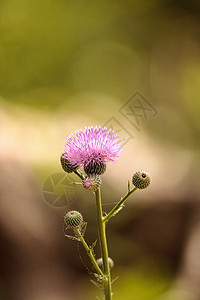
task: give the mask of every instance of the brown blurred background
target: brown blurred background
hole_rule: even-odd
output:
[[[0,4],[0,237],[0,300],[91,300],[103,296],[89,281],[92,277],[90,263],[82,248],[74,242],[63,237],[63,215],[70,209],[80,210],[88,224],[86,236],[90,244],[96,239],[95,205],[92,193],[83,190],[81,185],[65,183],[63,192],[63,180],[65,175],[60,166],[59,157],[68,134],[86,126],[107,124],[118,131],[126,144],[118,163],[109,164],[106,174],[102,176],[103,181],[102,192],[105,212],[109,210],[126,192],[128,180],[136,170],[144,169],[152,175],[152,185],[146,190],[137,192],[128,200],[125,208],[108,224],[109,252],[115,263],[112,276],[120,278],[113,284],[114,300],[200,300],[200,199],[199,195],[200,115],[200,2],[196,0],[186,1],[153,0],[149,1],[104,1],[98,2],[57,0],[30,1],[20,0],[2,0]],[[69,181],[80,180],[72,176]],[[95,249],[99,257],[98,244]]]

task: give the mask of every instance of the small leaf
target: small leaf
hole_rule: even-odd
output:
[[[128,179],[128,192],[130,192],[130,181]]]
[[[93,283],[97,288],[102,289],[103,288],[101,284],[98,283],[93,280],[90,280],[92,284]]]
[[[89,247],[94,257],[96,256],[94,250],[95,245],[96,247],[97,240],[95,240],[95,242],[90,246]]]
[[[92,249],[94,249],[95,245],[96,247],[97,241],[96,239],[94,242],[90,247]]]
[[[111,283],[113,284],[119,277],[120,276],[118,276],[114,278]]]
[[[80,239],[74,236],[66,235],[64,236],[67,237],[72,240],[77,241],[81,242],[80,241]]]
[[[82,230],[82,237],[84,237],[86,230],[87,226],[87,222],[85,222],[85,223]]]

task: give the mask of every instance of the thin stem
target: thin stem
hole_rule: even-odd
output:
[[[101,251],[103,262],[104,270],[104,274],[108,280],[104,281],[104,288],[105,300],[112,300],[112,294],[111,281],[111,277],[109,265],[108,260],[108,252],[107,241],[106,236],[105,225],[103,222],[102,205],[101,201],[101,197],[100,188],[97,188],[99,189],[95,192],[96,198],[97,216],[97,220],[98,226],[99,236]]]
[[[87,244],[79,229],[80,228],[74,228],[75,232],[76,232],[77,236],[80,240],[87,253],[91,260],[94,267],[98,274],[100,274],[102,277],[103,279],[104,275],[102,271],[98,265],[94,256],[92,250]]]
[[[132,193],[138,189],[135,186],[133,189],[127,192],[127,193],[116,205],[104,218],[103,216],[103,223],[107,222],[122,206],[123,204]]]
[[[83,180],[84,180],[84,176],[79,170],[75,170],[74,173],[78,176]]]

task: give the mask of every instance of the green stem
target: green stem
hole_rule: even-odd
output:
[[[83,180],[84,180],[84,176],[79,170],[75,170],[74,173],[78,176]]]
[[[76,232],[77,236],[80,240],[87,253],[91,260],[94,267],[98,274],[100,274],[102,277],[103,279],[104,275],[102,271],[98,265],[93,254],[92,250],[87,244],[79,229],[80,228],[74,228],[75,232]]]
[[[105,300],[112,300],[112,294],[111,281],[111,277],[109,265],[108,260],[108,252],[107,241],[106,236],[105,225],[103,222],[102,205],[101,201],[101,197],[100,188],[98,188],[98,189],[95,193],[96,197],[97,217],[98,228],[99,234],[100,243],[101,251],[103,262],[104,270],[104,274],[107,279],[107,280],[104,281],[104,288]]]
[[[128,191],[127,193],[117,204],[104,218],[103,216],[103,223],[107,222],[122,206],[123,204],[132,193],[136,190],[138,189],[135,186],[133,189]]]

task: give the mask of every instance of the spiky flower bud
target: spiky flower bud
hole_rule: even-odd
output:
[[[103,268],[103,259],[102,258],[98,258],[100,259],[96,259],[98,260],[96,261],[98,265],[102,270]],[[109,257],[108,256],[108,261],[109,267],[110,269],[114,267],[114,261]]]
[[[66,214],[64,218],[64,220],[67,226],[72,227],[79,227],[81,226],[83,222],[83,218],[81,214],[77,211],[71,211],[67,213]]]
[[[78,169],[80,167],[76,164],[72,165],[63,154],[62,154],[60,158],[61,164],[64,171],[68,173],[71,173]]]
[[[145,171],[141,171],[143,170],[139,171],[138,171],[133,175],[132,180],[133,185],[139,189],[143,189],[148,187],[149,186],[151,182],[151,178],[149,174]]]
[[[89,163],[84,165],[84,170],[87,175],[93,175],[91,174],[99,175],[103,174],[106,170],[106,164],[102,163],[103,162],[92,161],[90,162]]]
[[[101,180],[100,176],[98,175],[93,174],[93,175],[86,176],[84,180],[83,181],[83,185],[85,189],[86,187],[86,189],[94,191],[94,192],[97,191],[97,190],[100,186],[102,181]]]

